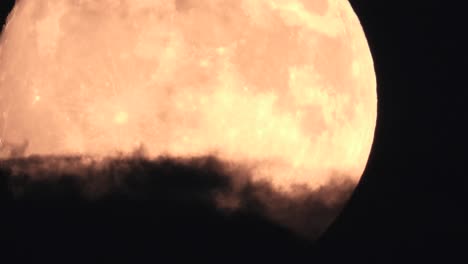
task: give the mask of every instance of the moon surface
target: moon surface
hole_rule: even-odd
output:
[[[164,1],[134,0],[24,0],[16,2],[2,33],[0,47],[0,138],[4,143],[29,141],[28,154],[53,155],[83,154],[101,156],[129,153],[142,143],[151,156],[191,157],[209,155],[248,166],[254,178],[268,180],[280,188],[301,184],[317,189],[335,178],[359,180],[367,162],[373,140],[377,111],[376,80],[371,54],[362,27],[350,4],[345,0],[173,0]]]

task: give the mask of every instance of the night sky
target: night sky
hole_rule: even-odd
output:
[[[91,201],[84,199],[73,181],[38,182],[32,185],[19,200],[12,200],[9,172],[2,169],[0,173],[1,208],[0,257],[5,259],[2,263],[44,262],[71,263],[117,262],[140,263],[146,262],[196,260],[219,262],[287,261],[291,263],[308,262],[341,262],[400,263],[410,261],[438,260],[451,263],[458,258],[467,258],[462,254],[463,244],[468,244],[468,220],[465,195],[468,191],[466,141],[466,72],[468,61],[464,36],[466,23],[463,8],[447,1],[396,1],[352,0],[352,4],[362,23],[373,55],[378,85],[378,118],[375,138],[369,162],[360,183],[340,215],[320,239],[313,243],[251,211],[262,210],[251,193],[268,192],[268,186],[249,185],[241,196],[247,205],[245,211],[227,216],[214,209],[199,191],[214,188],[228,188],[230,183],[225,181],[218,161],[210,159],[189,161],[163,160],[149,165],[137,160],[138,166],[148,166],[151,170],[164,173],[168,171],[178,176],[170,182],[157,179],[149,182],[144,178],[127,185],[132,186]],[[175,186],[178,181],[187,183],[181,200],[171,199],[171,195],[153,194],[163,186]],[[13,1],[2,0],[1,5],[2,23],[13,5]],[[313,215],[327,214],[324,210],[309,213]],[[207,181],[199,182],[196,177],[203,177]],[[109,181],[118,182],[109,174]]]

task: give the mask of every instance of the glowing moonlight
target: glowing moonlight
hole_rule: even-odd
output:
[[[276,186],[286,187],[296,183],[317,187],[340,175],[357,181],[363,172],[371,148],[376,118],[376,82],[371,55],[361,25],[347,0],[180,0],[167,1],[128,0],[23,0],[16,3],[2,34],[0,49],[0,135],[3,146],[29,140],[28,154],[67,154],[112,155],[118,151],[129,152],[143,143],[151,156],[165,155],[186,157],[206,155],[215,155],[221,159],[250,166],[254,177],[271,179]]]

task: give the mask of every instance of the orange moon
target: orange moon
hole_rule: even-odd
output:
[[[134,0],[24,0],[16,2],[0,38],[0,139],[4,142],[29,142],[28,154],[49,155],[79,154],[111,157],[117,153],[129,153],[143,143],[151,156],[193,157],[212,154],[223,160],[248,166],[256,179],[267,179],[280,188],[303,183],[315,189],[336,178],[359,180],[367,162],[373,140],[377,110],[376,79],[370,50],[360,22],[347,0],[174,0],[164,1]]]

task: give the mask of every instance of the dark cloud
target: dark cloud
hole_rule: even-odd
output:
[[[93,248],[95,241],[86,241],[82,234],[100,237],[102,244],[120,241],[117,246],[107,247],[124,251],[130,248],[143,250],[150,245],[175,248],[184,247],[199,252],[207,249],[201,241],[210,240],[210,247],[218,247],[215,252],[230,254],[246,254],[248,247],[255,253],[272,251],[278,246],[276,254],[290,253],[289,249],[299,250],[304,245],[315,240],[338,214],[356,184],[349,182],[334,182],[314,192],[304,186],[296,186],[293,196],[279,192],[267,182],[253,182],[247,169],[239,165],[221,161],[213,157],[182,159],[163,157],[154,160],[146,159],[141,153],[131,158],[119,158],[96,160],[84,157],[33,157],[1,161],[1,182],[4,197],[10,201],[10,223],[14,228],[10,238],[20,245],[26,241],[29,246],[34,241],[39,244],[42,238],[51,234],[40,230],[46,227],[58,234],[62,231],[70,236],[57,235],[59,240],[69,241],[71,237],[79,237],[86,242],[87,248]],[[138,246],[125,244],[130,240]],[[199,241],[188,246],[187,241]],[[236,249],[243,252],[226,253]],[[79,239],[72,239],[75,246]],[[183,240],[175,242],[177,236]],[[62,248],[62,252],[70,252]]]

